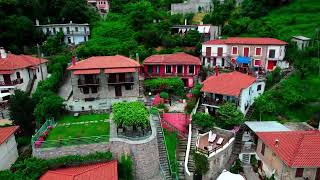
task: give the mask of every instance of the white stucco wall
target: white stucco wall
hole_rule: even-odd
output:
[[[229,46],[225,45],[202,45],[202,55],[205,56],[206,56],[206,49],[207,47],[211,47],[211,56],[217,56],[218,51],[218,47],[222,47],[223,49],[223,55],[224,57],[227,56],[227,47]]]
[[[0,171],[3,170],[9,169],[13,163],[17,160],[18,156],[17,145],[14,134],[6,141],[4,142],[0,145]]]
[[[249,87],[241,91],[241,95],[240,100],[239,107],[238,107],[240,111],[245,115],[250,106],[251,105],[254,103],[254,99],[259,96],[264,92],[265,86],[265,82],[255,82]],[[261,89],[258,91],[257,89],[259,85],[261,85]],[[249,106],[246,110],[245,108],[246,104],[249,104]]]
[[[274,60],[283,60],[285,55],[285,46],[268,46],[267,55],[267,59]],[[274,49],[275,51],[275,58],[269,58],[269,51],[270,49]]]

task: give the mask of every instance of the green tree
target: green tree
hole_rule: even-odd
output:
[[[50,55],[57,54],[63,52],[67,48],[65,43],[64,42],[64,36],[63,32],[58,32],[57,34],[53,36],[49,36],[46,41],[42,48],[44,52],[46,55]]]
[[[27,135],[31,135],[33,133],[34,125],[33,120],[34,122],[33,110],[34,112],[35,105],[31,98],[30,98],[28,94],[20,90],[15,90],[14,95],[11,96],[10,101],[9,107],[10,119],[12,119],[15,125],[19,125],[21,130],[23,134]]]
[[[214,119],[211,115],[204,113],[196,113],[192,116],[192,120],[195,124],[203,129],[206,129],[214,127],[215,123]]]
[[[135,179],[133,177],[133,161],[131,157],[131,156],[126,155],[122,155],[118,164],[118,175],[120,180],[122,179],[123,180],[131,180]]]
[[[34,116],[36,117],[37,127],[40,127],[41,124],[46,118],[51,117],[56,117],[61,113],[63,106],[63,99],[59,96],[58,96],[51,92],[46,92],[46,93],[43,98],[42,97],[40,101],[36,106],[34,112]]]
[[[193,157],[195,164],[195,171],[200,174],[206,174],[209,170],[209,164],[208,159],[205,155],[195,152],[193,152]]]
[[[194,46],[199,42],[200,42],[201,35],[200,34],[197,30],[190,30],[186,35],[183,40],[185,46]]]
[[[260,96],[259,97],[255,99],[255,104],[254,104],[256,108],[259,113],[260,122],[262,119],[262,114],[267,113],[274,113],[276,110],[276,105],[273,99],[272,93],[266,92]]]
[[[241,124],[242,123],[244,119],[244,115],[238,110],[236,104],[227,102],[228,103],[224,103],[222,106],[221,105],[217,111],[218,115],[218,119],[219,123],[224,128],[232,128],[232,126]]]

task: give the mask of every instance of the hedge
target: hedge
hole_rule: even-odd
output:
[[[181,78],[177,77],[172,77],[174,78],[162,78],[148,79],[144,81],[144,84],[146,92],[159,92],[163,90],[165,90],[170,93],[172,93],[179,96],[184,96],[184,84]]]
[[[35,158],[31,157],[26,159],[18,160],[13,164],[10,170],[0,171],[0,179],[5,179],[22,180],[20,179],[36,180],[49,169],[54,169],[67,167],[72,166],[77,166],[85,164],[89,164],[109,161],[113,159],[111,152],[106,152],[104,153],[99,152],[91,154],[85,156],[80,156],[76,155],[70,156],[66,156],[54,159],[47,159],[49,160]]]

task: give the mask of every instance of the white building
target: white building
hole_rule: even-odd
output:
[[[311,39],[307,37],[303,36],[292,36],[292,40],[290,41],[294,42],[299,50],[302,50],[309,46],[310,41]]]
[[[90,30],[89,25],[88,23],[80,24],[72,23],[72,21],[69,22],[71,23],[65,24],[52,24],[40,25],[38,19],[36,22],[36,27],[40,28],[44,34],[49,35],[54,35],[58,33],[59,32],[63,32],[65,37],[63,41],[67,44],[73,44],[77,45],[80,43],[88,41],[88,37],[90,34]]]
[[[48,61],[44,59],[40,59],[32,56],[26,55],[15,55],[10,53],[6,53],[4,49],[0,47],[0,55],[1,53],[0,62],[0,94],[1,100],[7,100],[8,93],[12,94],[15,89],[19,89],[27,92],[31,91],[33,84],[37,84],[40,81],[46,79],[48,74],[47,71],[47,63]]]
[[[214,113],[217,108],[226,102],[230,102],[235,103],[240,111],[244,114],[246,114],[250,106],[254,103],[254,99],[259,96],[264,92],[265,86],[265,82],[257,80],[257,78],[249,75],[234,71],[235,72],[220,74],[217,76],[211,76],[203,82],[203,86],[201,90],[203,93],[202,105],[208,108],[209,112]]]
[[[258,38],[236,37],[231,37],[226,39],[221,39],[211,40],[206,42],[202,44],[202,64],[208,67],[218,66],[223,67],[237,67],[241,69],[248,70],[248,68],[252,68],[257,70],[260,69],[271,71],[277,66],[281,68],[288,68],[289,64],[284,61],[286,47],[287,43],[283,41],[277,39],[271,38]]]
[[[8,127],[0,127],[0,171],[5,170],[10,168],[12,164],[16,161],[18,157],[17,144],[15,140],[15,136],[14,134],[18,128],[18,126],[12,126]]]
[[[209,41],[207,40],[217,39],[221,34],[221,27],[217,26],[214,26],[210,24],[189,25],[188,24],[187,26],[185,22],[185,25],[175,25],[171,27],[171,30],[172,34],[177,34],[184,35],[191,30],[196,30],[201,34],[203,41]]]

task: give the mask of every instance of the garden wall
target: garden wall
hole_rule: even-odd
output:
[[[152,135],[145,140],[133,141],[127,139],[121,138],[110,138],[110,143],[104,143],[92,144],[73,146],[67,146],[56,148],[37,148],[33,149],[33,156],[36,157],[46,159],[59,157],[67,155],[86,155],[95,152],[104,152],[111,151],[115,157],[120,158],[121,154],[130,154],[134,161],[134,165],[135,179],[141,180],[154,179],[154,177],[158,177],[160,173],[158,149],[156,135],[153,130]]]

